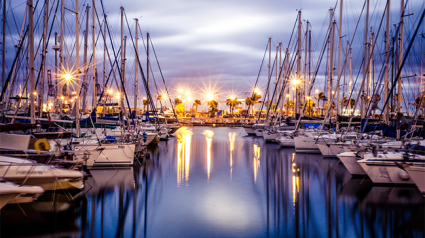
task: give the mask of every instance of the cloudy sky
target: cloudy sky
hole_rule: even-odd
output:
[[[252,90],[257,77],[269,37],[272,37],[272,60],[275,55],[276,46],[282,42],[284,50],[288,46],[298,9],[302,10],[303,33],[305,31],[306,21],[310,21],[312,33],[312,68],[316,65],[320,49],[324,41],[329,19],[329,9],[337,6],[335,17],[338,24],[339,8],[335,0],[302,0],[298,1],[276,0],[255,1],[251,0],[225,0],[206,1],[184,0],[157,0],[153,1],[141,0],[124,0],[120,1],[103,1],[116,51],[120,44],[120,5],[124,8],[134,37],[134,19],[138,17],[145,42],[147,32],[150,33],[166,83],[174,97],[178,94],[178,89],[187,90],[200,99],[208,92],[219,91],[222,99],[234,94],[241,99],[245,97],[243,92]],[[357,34],[353,36],[364,2],[357,0],[345,0],[344,5],[343,30],[344,41],[353,40],[353,65],[360,65],[362,54],[360,49],[364,36],[364,16],[360,20]],[[7,0],[8,6],[7,18],[10,25],[6,42],[8,52],[6,61],[9,68],[14,57],[15,51],[11,46],[17,42],[25,8],[25,1]],[[414,14],[405,18],[407,39],[411,38],[412,32],[424,7],[423,0],[410,0],[407,5],[406,14]],[[129,32],[125,23],[124,34],[128,36],[126,70],[127,84],[130,94],[134,91],[131,86],[134,78],[134,55]],[[370,25],[377,33],[386,0],[370,0]],[[408,74],[418,72],[420,59],[424,58],[424,41],[419,38],[415,45],[415,58],[410,63]],[[66,35],[68,42],[75,42],[74,23],[72,12],[66,12]],[[399,21],[400,1],[392,1],[391,6],[391,26]],[[267,54],[260,76],[259,86],[262,90],[266,88],[268,55]],[[164,90],[155,60],[151,50],[151,62],[160,92]],[[100,69],[103,58],[103,45],[99,42],[96,46],[96,60]],[[85,4],[92,5],[92,1],[80,0],[80,19],[84,24]],[[143,69],[146,73],[146,56],[140,41],[140,52]],[[378,38],[380,55],[383,51],[383,28]],[[54,67],[54,52],[50,49],[47,63]],[[95,0],[98,14],[102,15],[101,1]],[[82,47],[85,25],[81,25],[80,46]],[[66,8],[75,9],[74,1],[66,1]],[[319,71],[319,77],[325,73],[325,63],[321,63],[323,70]],[[155,95],[157,90],[151,84],[151,89]],[[41,24],[35,35],[41,34]],[[323,88],[324,83],[318,83],[317,88]],[[419,31],[425,33],[424,23]],[[69,47],[71,52],[74,46],[70,43]],[[58,24],[54,24],[54,29],[58,30]],[[405,38],[405,49],[409,43]],[[89,53],[92,46],[89,39]],[[144,91],[141,84],[140,90]],[[36,15],[41,13],[40,9]]]

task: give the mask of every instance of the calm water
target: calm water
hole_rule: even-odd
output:
[[[415,187],[374,187],[368,179],[353,179],[337,159],[327,159],[317,155],[295,154],[293,149],[281,149],[277,144],[265,144],[262,138],[248,137],[242,128],[227,128],[195,127],[179,129],[176,137],[151,148],[151,159],[131,168],[92,170],[92,176],[87,179],[84,192],[78,194],[60,193],[45,194],[35,203],[18,206],[10,204],[1,210],[1,227],[2,237],[14,236],[101,237],[329,237],[425,237],[425,209],[423,198]]]

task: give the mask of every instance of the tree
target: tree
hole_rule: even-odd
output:
[[[324,93],[325,92],[320,91],[318,94],[318,96],[316,97],[318,101],[318,107],[320,107],[320,101],[326,101],[327,99],[327,98]]]
[[[416,107],[421,103],[422,95],[416,97],[414,102],[412,103],[408,103],[411,105],[412,105]],[[425,110],[425,97],[422,101],[422,103],[419,108],[421,111],[422,109],[422,111],[423,116],[425,112],[424,108]]]
[[[144,110],[146,113],[146,109],[147,105],[151,104],[150,103],[148,99],[146,98],[144,98],[143,101]]]
[[[351,109],[354,109],[356,103],[355,99],[350,99],[349,101],[349,105]]]
[[[176,106],[180,104],[182,104],[182,100],[179,98],[175,98],[174,103]]]
[[[328,109],[329,105],[329,102],[326,102],[324,106],[324,108]],[[335,106],[335,102],[332,102],[332,109],[335,109],[336,105]]]
[[[201,105],[201,101],[197,99],[196,98],[193,104],[193,105],[195,108],[195,112],[197,112],[197,107]]]
[[[208,111],[211,115],[215,113],[216,112],[218,112],[217,105],[218,107],[218,102],[215,100],[210,100],[212,101],[208,101],[209,111]]]
[[[185,111],[185,107],[184,107],[183,103],[180,103],[176,105],[175,108],[176,113],[180,114],[181,117],[183,115]]]
[[[226,105],[229,106],[230,110],[229,110],[232,115],[233,113],[233,111],[236,106],[242,103],[236,99],[238,98],[230,98],[226,100]]]
[[[309,113],[307,114],[311,115],[311,112],[314,111],[313,109],[316,103],[311,99],[308,99],[307,104],[306,102],[306,107],[305,114]]]

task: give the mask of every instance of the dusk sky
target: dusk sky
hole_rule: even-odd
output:
[[[120,47],[120,5],[124,8],[134,37],[134,19],[138,17],[145,42],[146,32],[150,33],[166,83],[175,98],[179,88],[193,92],[203,92],[198,97],[204,97],[206,91],[219,91],[222,99],[234,94],[240,98],[245,98],[243,91],[251,91],[257,77],[269,36],[272,37],[272,61],[275,56],[276,46],[282,41],[283,51],[287,47],[296,18],[298,9],[302,9],[303,35],[305,31],[306,21],[310,21],[312,33],[312,69],[316,66],[319,53],[325,38],[325,34],[329,23],[329,9],[336,7],[335,19],[339,25],[339,7],[335,0],[307,1],[277,1],[273,0],[259,1],[219,1],[175,0],[139,1],[126,0],[128,1],[103,1],[116,50]],[[6,43],[8,51],[7,58],[8,68],[13,60],[15,50],[11,48],[13,38],[13,45],[17,44],[18,34],[21,25],[26,1],[8,1],[8,9],[12,8],[16,19],[12,19],[10,9],[7,14],[10,27]],[[343,33],[344,41],[352,40],[353,35],[364,1],[350,0],[344,2]],[[410,0],[407,5],[406,14],[414,14],[405,18],[405,39],[404,48],[407,48],[408,42],[424,7],[423,0]],[[132,86],[134,79],[134,52],[126,23],[124,33],[128,35],[127,46],[127,61],[126,72],[128,92],[132,94],[134,90]],[[370,5],[370,26],[377,32],[386,1],[382,0],[371,0]],[[359,47],[364,37],[364,17],[361,18],[358,31],[353,41],[353,65],[360,65],[362,55]],[[424,58],[424,38],[418,37],[415,42],[415,58],[406,68],[407,74],[417,72],[421,57]],[[67,25],[65,35],[69,42],[75,42],[74,22],[72,14],[68,11],[66,17]],[[391,26],[399,21],[400,1],[392,1],[391,6]],[[268,57],[267,53],[260,77],[259,87],[264,90],[266,86]],[[151,49],[151,62],[160,92],[164,91],[154,56]],[[96,59],[99,69],[103,67],[103,42],[96,45]],[[321,83],[316,88],[323,88],[323,77],[326,67],[324,58],[317,77]],[[384,48],[383,38],[385,27],[385,23],[378,38],[381,43],[377,44],[381,55]],[[146,74],[146,59],[141,40],[139,43],[143,69]],[[80,1],[80,19],[84,17],[86,3],[92,6],[92,1]],[[47,65],[54,68],[54,50],[49,50]],[[80,48],[82,48],[86,20],[82,19],[80,38]],[[100,1],[96,1],[96,9],[101,18],[102,12]],[[66,8],[74,9],[74,1],[66,1]],[[42,27],[40,23],[35,37],[39,37]],[[91,56],[91,36],[89,36],[89,50]],[[156,94],[155,88],[151,84],[151,90]],[[420,32],[425,32],[423,23]],[[58,30],[59,22],[53,27]],[[144,92],[142,84],[139,89]],[[39,8],[36,15],[41,13]],[[54,38],[52,33],[51,42]]]

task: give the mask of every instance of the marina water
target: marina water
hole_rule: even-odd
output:
[[[38,237],[42,236],[73,237],[345,237],[425,237],[425,208],[422,196],[415,187],[374,186],[368,178],[352,178],[338,159],[327,159],[320,155],[295,153],[294,149],[281,148],[276,144],[266,144],[262,138],[247,136],[243,128],[183,127],[178,130],[175,137],[149,148],[150,159],[138,162],[134,167],[124,168],[94,169],[90,171],[91,175],[86,179],[84,191],[79,193],[59,192],[45,194],[33,203],[21,205],[9,205],[1,210],[1,237]]]

